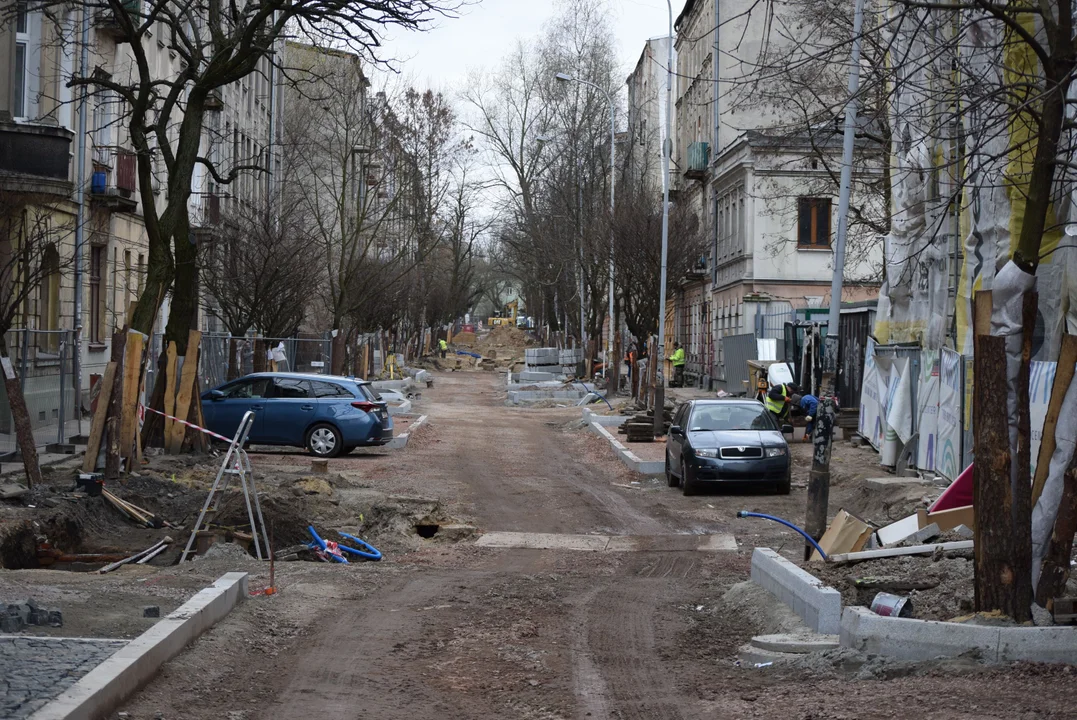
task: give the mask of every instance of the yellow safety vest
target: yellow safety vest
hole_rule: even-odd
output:
[[[685,352],[683,348],[677,348],[674,352],[671,358],[672,365],[676,367],[685,365]]]
[[[785,409],[785,400],[775,400],[771,398],[768,391],[764,401],[767,410],[776,415],[781,415]],[[783,395],[787,395],[787,390],[785,385],[781,386]]]
[[[439,340],[439,349],[442,350],[446,350],[448,346],[447,342],[443,339]]]

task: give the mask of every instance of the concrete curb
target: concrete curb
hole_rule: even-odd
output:
[[[226,615],[248,596],[248,573],[232,572],[221,577],[210,587],[203,589],[184,604],[95,668],[58,697],[32,715],[30,720],[94,720],[104,716],[137,690],[154,675],[163,664],[178,654],[189,644]]]
[[[753,553],[751,565],[751,579],[787,605],[814,631],[823,634],[835,635],[842,631],[842,614],[841,595],[837,590],[824,585],[820,580],[770,549],[757,547]]]
[[[978,650],[982,659],[988,662],[1004,663],[1023,660],[1028,661],[1071,664],[1077,661],[1077,627],[998,627],[878,616],[865,607],[848,607],[843,612],[839,639],[842,646],[907,661],[922,661],[942,657],[955,657],[972,650]]]
[[[407,444],[411,435],[421,427],[427,420],[428,415],[421,415],[416,422],[409,427],[408,432],[394,438],[388,443],[380,447],[388,449],[403,449]]]
[[[630,470],[647,476],[665,476],[665,461],[643,461],[620,442],[598,422],[592,421],[589,425],[593,432],[608,440],[618,457]]]
[[[625,422],[627,416],[610,416],[598,414],[587,408],[582,408],[582,417],[584,421],[589,424],[596,423],[604,427],[618,427]]]

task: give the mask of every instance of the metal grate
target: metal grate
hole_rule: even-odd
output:
[[[761,447],[755,446],[731,446],[720,448],[720,455],[722,459],[754,459],[763,457],[763,452]]]

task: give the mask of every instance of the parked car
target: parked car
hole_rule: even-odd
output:
[[[781,494],[790,494],[791,468],[789,449],[783,433],[792,431],[792,427],[781,427],[760,401],[745,399],[690,400],[676,409],[666,440],[665,473],[669,487],[681,487],[685,495],[695,494],[704,484],[739,482],[771,484]]]
[[[234,436],[245,413],[249,410],[255,411],[255,420],[248,439],[253,444],[304,447],[316,457],[332,458],[361,446],[376,446],[388,443],[393,437],[393,424],[386,404],[377,397],[367,382],[345,377],[278,372],[252,374],[202,393],[201,399],[204,418],[209,430],[227,437]]]

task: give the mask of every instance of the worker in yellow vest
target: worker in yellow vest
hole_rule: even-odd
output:
[[[797,389],[795,385],[789,384],[780,384],[771,387],[765,398],[764,403],[766,408],[780,425],[788,418],[792,405],[792,398]]]
[[[439,340],[439,345],[440,357],[445,360],[448,347],[448,344],[444,338]]]
[[[684,387],[685,352],[679,342],[674,342],[674,351],[672,355],[669,359],[673,366],[674,375],[673,380],[670,384],[670,387]]]

